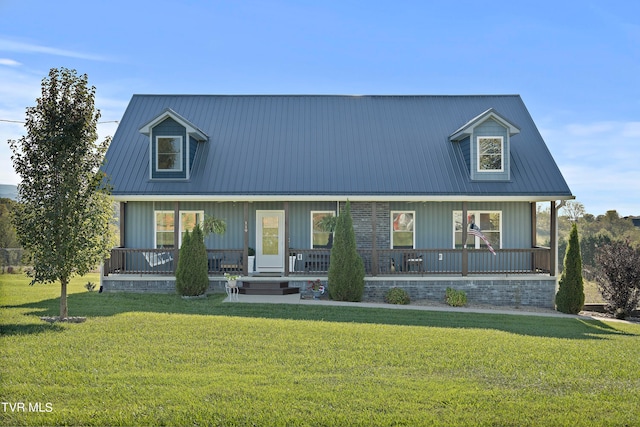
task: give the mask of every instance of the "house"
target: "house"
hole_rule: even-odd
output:
[[[564,201],[574,198],[519,95],[474,96],[295,96],[133,95],[107,153],[103,170],[110,176],[113,198],[121,204],[120,248],[114,248],[104,267],[103,290],[173,291],[176,262],[183,233],[209,214],[227,221],[227,233],[207,236],[211,289],[218,289],[224,272],[240,272],[246,280],[278,280],[302,289],[310,278],[326,280],[332,234],[318,225],[324,217],[338,215],[346,200],[350,200],[358,249],[366,265],[365,297],[379,299],[390,286],[404,287],[413,298],[443,299],[446,286],[466,290],[469,300],[494,304],[553,307],[556,284],[556,211]],[[538,203],[551,204],[551,248],[536,245],[536,207]],[[255,262],[248,255],[255,247]]]

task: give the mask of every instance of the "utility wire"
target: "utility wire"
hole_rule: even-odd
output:
[[[0,122],[4,122],[21,124],[25,124],[25,122],[24,121],[20,121],[4,119],[0,119]],[[115,120],[111,121],[104,121],[98,122],[98,124],[113,123],[119,123],[119,121],[118,120]]]

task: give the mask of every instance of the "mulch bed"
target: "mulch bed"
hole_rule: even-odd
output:
[[[82,323],[86,321],[88,319],[85,317],[71,317],[61,318],[58,316],[54,316],[56,317],[40,317],[40,319],[46,322],[51,323],[61,322],[72,323]]]

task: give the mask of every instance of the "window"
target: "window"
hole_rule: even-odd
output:
[[[195,227],[196,224],[202,225],[204,218],[204,211],[180,211],[180,223],[181,237],[180,244],[186,232],[187,231],[192,231]]]
[[[174,248],[174,232],[175,228],[174,221],[174,211],[155,211],[155,247],[159,249]],[[196,224],[198,223],[202,225],[204,218],[204,211],[180,211],[180,231],[181,229],[180,245],[186,231],[192,231]]]
[[[331,211],[311,211],[311,246],[313,249],[320,248],[331,248],[333,243],[333,232],[328,231],[327,227],[335,227],[335,212]]]
[[[475,224],[491,244],[494,249],[501,249],[501,211],[467,211],[467,227],[469,228],[471,224]],[[463,248],[462,241],[462,211],[453,211],[454,237],[454,248],[459,249]],[[486,243],[479,237],[467,233],[467,248],[472,249],[478,249],[487,247]]]
[[[391,211],[391,249],[401,249],[414,248],[415,240],[414,225],[415,211]]]
[[[503,154],[503,137],[478,137],[477,142],[477,170],[481,172],[502,172],[504,169]]]
[[[158,171],[182,171],[182,144],[182,137],[178,136],[172,137],[158,136],[156,139],[156,163]]]
[[[159,249],[166,248],[174,248],[174,211],[155,211],[155,247]]]

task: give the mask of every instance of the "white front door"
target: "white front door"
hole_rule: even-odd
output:
[[[285,216],[284,211],[256,211],[256,272],[284,272],[284,264],[285,260],[284,247]]]

